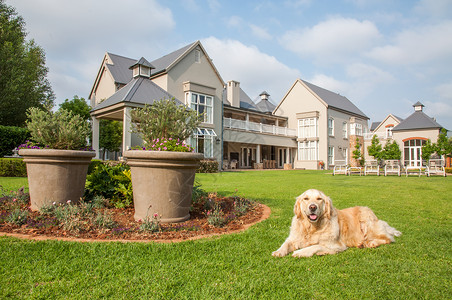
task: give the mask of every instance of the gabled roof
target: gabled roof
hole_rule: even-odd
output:
[[[114,54],[110,53],[107,53],[111,60],[112,60],[113,64],[106,64],[106,66],[110,72],[114,79],[115,83],[126,84],[131,80],[132,76],[132,72],[129,68],[137,62],[137,60]]]
[[[256,106],[257,110],[258,110],[265,113],[272,113],[273,111],[276,107],[276,105],[275,105],[268,100],[266,99],[262,99],[261,101],[256,104]]]
[[[141,57],[138,61],[134,62],[136,63],[132,65],[128,68],[131,69],[133,69],[135,66],[140,65],[148,67],[152,69],[154,69],[156,68],[143,57]]]
[[[156,100],[166,99],[170,99],[175,98],[149,79],[142,77],[136,77],[131,80],[128,84],[119,90],[114,94],[98,105],[91,112],[117,104],[126,102],[130,103],[139,104],[152,104]],[[182,104],[182,102],[176,99],[176,103]]]
[[[181,48],[166,55],[151,62],[151,63],[155,68],[155,70],[152,75],[153,75],[166,71],[176,62],[186,54],[186,52],[198,43],[198,41]]]
[[[398,125],[392,129],[393,132],[396,131],[410,130],[421,129],[437,129],[444,128],[439,124],[432,118],[428,116],[422,111],[416,111],[404,120]]]
[[[324,101],[327,103],[328,107],[332,107],[338,109],[355,114],[364,118],[369,119],[364,113],[353,104],[350,100],[343,96],[315,85],[303,80],[301,80],[308,88],[316,94]]]
[[[331,108],[346,112],[356,116],[361,117],[365,119],[369,119],[364,113],[353,104],[350,100],[345,97],[338,94],[317,86],[301,79],[297,79],[276,107],[273,112],[274,114],[281,105],[297,84],[301,84],[303,86],[308,90],[324,105],[329,108]]]
[[[376,131],[387,119],[391,117],[395,119],[398,123],[399,125],[403,120],[403,119],[399,117],[392,114],[389,114],[383,121],[379,122],[373,122],[370,129],[371,132]]]

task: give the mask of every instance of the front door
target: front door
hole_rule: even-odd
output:
[[[410,147],[410,151],[409,166],[417,167],[421,167],[422,166],[421,147],[419,146],[413,146],[415,147]]]

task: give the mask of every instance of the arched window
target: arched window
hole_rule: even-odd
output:
[[[415,138],[411,138],[403,140],[404,144],[404,152],[403,150],[405,165],[408,166],[413,166],[418,167],[422,166],[422,147],[425,143],[427,139],[425,138],[413,137]]]

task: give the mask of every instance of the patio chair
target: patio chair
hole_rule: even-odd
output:
[[[399,160],[387,160],[385,161],[384,172],[384,176],[391,175],[391,174],[400,176],[401,174],[401,168]]]
[[[364,173],[364,175],[372,174],[376,174],[378,177],[380,174],[380,168],[379,164],[377,160],[369,160],[365,162]]]
[[[333,172],[333,176],[337,174],[341,174],[348,175],[348,169],[349,167],[345,160],[337,160],[334,165]]]
[[[404,168],[404,170],[407,178],[410,175],[417,175],[419,178],[422,174],[422,170],[423,166],[413,166],[406,164]]]
[[[440,159],[430,159],[426,167],[426,172],[427,176],[437,175],[446,177],[446,174],[444,166],[444,160]]]
[[[237,169],[237,167],[238,161],[234,159],[235,160],[231,160],[230,164],[230,168],[233,169]]]

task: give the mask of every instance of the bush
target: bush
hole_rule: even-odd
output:
[[[218,161],[205,159],[200,161],[200,165],[197,170],[196,172],[199,173],[217,173],[219,170],[219,165]]]
[[[27,177],[26,165],[22,158],[0,158],[0,177]]]
[[[452,173],[452,168],[445,168],[446,173],[450,173],[448,174]]]
[[[30,137],[30,133],[28,129],[24,128],[17,127],[11,126],[4,126],[0,125],[0,137],[1,135],[0,144],[0,157],[7,155],[13,155],[12,150],[17,147],[24,142]]]
[[[101,196],[109,200],[109,203],[118,208],[121,208],[131,206],[133,201],[133,195],[130,170],[130,167],[124,164],[99,163],[90,174],[87,175],[85,195],[89,198],[93,198],[96,196]]]

